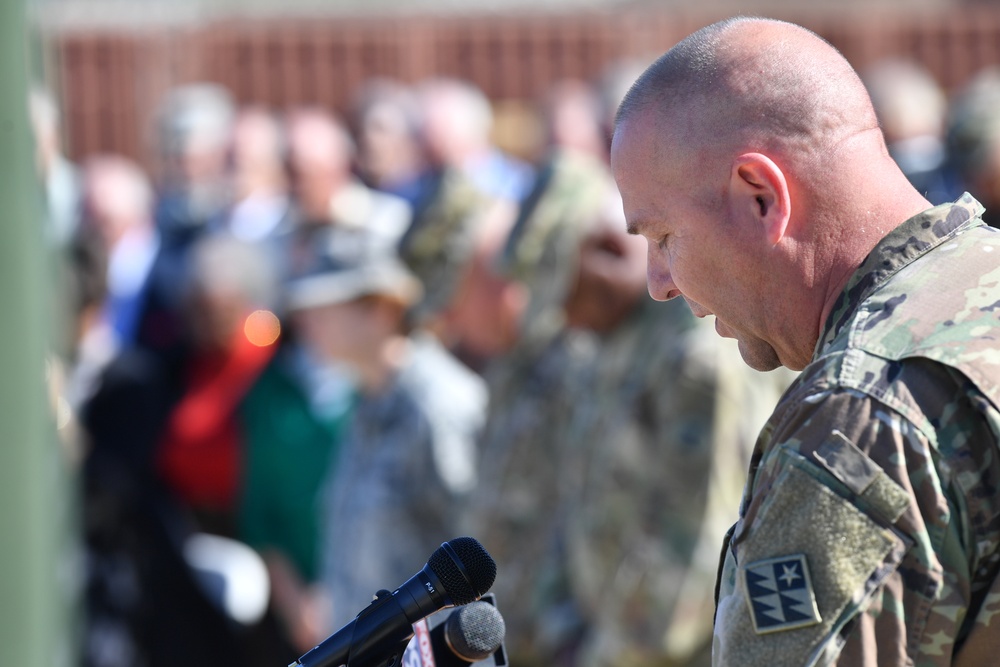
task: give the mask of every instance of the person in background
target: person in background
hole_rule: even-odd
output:
[[[235,118],[228,158],[228,165],[231,199],[219,227],[238,239],[250,243],[266,242],[274,237],[290,206],[284,160],[286,150],[283,129],[277,117],[264,108],[251,106],[239,109]]]
[[[568,82],[559,94],[554,94],[545,119],[548,133],[545,158],[528,193],[517,208],[510,230],[492,261],[491,270],[507,283],[509,293],[520,294],[512,341],[485,371],[490,390],[490,406],[481,442],[480,485],[466,512],[467,530],[478,529],[487,548],[504,566],[504,574],[494,586],[499,599],[524,601],[504,613],[509,631],[507,646],[515,662],[538,665],[555,658],[566,637],[555,615],[542,611],[559,563],[547,557],[563,534],[559,509],[560,445],[564,441],[571,408],[563,399],[571,390],[573,369],[588,362],[589,349],[581,348],[566,324],[565,301],[576,279],[579,244],[583,231],[600,209],[610,178],[603,161],[590,154],[586,118],[591,108],[584,87]],[[566,104],[572,111],[573,126],[564,126]]]
[[[80,408],[86,442],[83,480],[88,622],[86,656],[87,667],[129,667],[135,664],[165,667],[181,664],[200,666],[249,662],[246,624],[231,617],[217,588],[208,587],[188,557],[192,537],[206,532],[225,537],[236,534],[236,510],[242,478],[244,433],[238,409],[240,402],[273,353],[273,342],[252,325],[249,315],[271,298],[274,289],[253,248],[227,237],[205,237],[192,251],[191,266],[195,273],[181,290],[196,329],[185,333],[182,364],[140,346],[123,347],[102,370],[93,391]]]
[[[566,321],[580,347],[589,347],[588,362],[571,368],[568,421],[561,447],[558,483],[565,535],[554,555],[566,590],[549,603],[566,634],[558,651],[566,664],[594,667],[710,664],[716,562],[724,531],[733,523],[755,437],[794,374],[756,372],[741,364],[736,345],[713,336],[713,321],[696,319],[682,303],[659,304],[648,296],[645,278],[645,243],[626,233],[620,197],[609,178],[602,190],[604,199],[581,236],[575,281],[565,301]]]
[[[485,197],[459,170],[449,170],[441,174],[434,196],[417,211],[413,222],[401,240],[398,249],[401,258],[424,285],[424,295],[409,313],[414,327],[430,334],[469,368],[480,374],[485,372],[491,361],[512,347],[520,334],[520,323],[527,296],[522,288],[499,274],[494,265],[512,222],[514,210],[508,202]]]
[[[570,154],[537,186],[518,209],[515,221],[493,263],[493,270],[523,295],[513,345],[492,362],[485,373],[490,389],[490,405],[480,447],[480,483],[465,512],[467,530],[478,530],[484,545],[505,568],[493,587],[501,604],[514,599],[518,604],[503,607],[508,631],[507,647],[512,661],[527,665],[543,664],[555,656],[563,635],[550,608],[542,611],[550,595],[549,584],[557,578],[554,559],[549,558],[554,544],[563,537],[559,500],[560,443],[564,442],[571,408],[564,399],[571,390],[572,369],[587,361],[588,350],[579,348],[566,323],[563,305],[575,279],[580,232],[598,208],[609,177],[604,167],[583,155],[579,160]],[[542,635],[559,635],[550,640]]]
[[[478,190],[488,197],[518,203],[527,192],[532,176],[531,166],[502,152],[492,142],[493,113],[489,100],[475,85],[461,80],[448,78],[433,78],[421,82],[417,88],[420,110],[422,143],[431,168],[440,171],[452,169],[459,171]]]
[[[266,563],[271,587],[270,613],[255,632],[255,664],[265,667],[306,652],[329,634],[323,589],[320,584],[322,543],[326,520],[323,508],[323,481],[338,453],[352,405],[354,388],[346,371],[317,357],[294,328],[294,312],[271,321],[281,329],[276,353],[241,401],[238,412],[245,437],[237,537],[258,551]]]
[[[353,124],[358,146],[356,165],[362,181],[372,188],[401,197],[413,207],[417,205],[428,177],[428,167],[420,137],[421,119],[417,97],[412,89],[398,82],[384,79],[371,79],[357,93],[354,101]]]
[[[310,265],[317,242],[322,244],[330,226],[356,232],[366,232],[359,237],[355,235],[334,235],[335,238],[362,238],[386,248],[393,248],[410,223],[412,210],[401,198],[374,190],[363,184],[353,173],[354,142],[342,122],[326,110],[309,107],[292,109],[285,118],[287,145],[286,164],[292,201],[292,207],[281,231],[284,256],[280,274],[286,279],[298,274]]]
[[[109,300],[105,317],[113,329],[121,345],[131,345],[135,340],[138,321],[138,311],[145,285],[159,246],[159,238],[153,219],[153,192],[148,178],[143,170],[131,160],[118,156],[93,156],[83,163],[83,214],[81,225],[96,233],[109,256],[108,277]]]
[[[99,304],[82,322],[83,327],[69,387],[74,405],[80,406],[91,394],[101,369],[123,348],[135,343],[141,305],[147,280],[159,246],[159,239],[152,216],[153,194],[149,180],[141,168],[129,159],[114,155],[97,155],[85,160],[81,170],[82,213],[74,242],[81,248],[92,247],[102,259],[104,290]]]
[[[482,539],[506,563],[505,579],[497,584],[499,598],[520,601],[505,617],[509,629],[508,649],[513,659],[528,665],[704,665],[710,658],[714,556],[722,542],[717,532],[731,524],[754,437],[788,379],[765,378],[742,367],[731,344],[713,342],[706,334],[707,327],[682,306],[662,308],[645,294],[645,246],[622,230],[621,205],[608,169],[589,160],[561,173],[562,185],[545,190],[533,211],[525,211],[508,246],[509,267],[525,279],[550,284],[555,278],[551,252],[572,242],[572,258],[562,260],[559,299],[547,305],[561,312],[560,327],[530,356],[517,375],[491,393],[491,411],[482,448],[483,479],[468,524],[488,526]]]
[[[235,108],[229,92],[217,84],[195,83],[171,89],[161,104],[155,122],[157,155],[155,220],[160,243],[155,261],[151,269],[137,332],[137,343],[147,349],[168,358],[183,352],[187,324],[184,320],[182,287],[190,270],[190,251],[199,240],[213,231],[229,202],[229,192],[226,175],[226,160]]]
[[[654,299],[683,299],[697,317],[714,315],[717,333],[736,340],[746,365],[764,371],[782,366],[801,372],[777,405],[755,444],[738,520],[728,535],[720,558],[712,664],[745,667],[783,665],[982,665],[995,661],[998,645],[996,598],[1000,590],[1000,457],[1000,359],[997,355],[998,233],[981,221],[982,207],[971,195],[934,207],[911,184],[887,150],[874,108],[860,78],[843,56],[816,34],[789,22],[738,16],[705,27],[682,40],[641,75],[620,106],[612,149],[612,167],[623,198],[628,230],[647,240],[647,282]]]
[[[944,91],[930,73],[916,62],[894,58],[877,61],[860,73],[871,98],[891,156],[914,186],[932,203],[937,204],[954,199],[961,192],[954,192],[953,178],[947,171],[946,150],[944,138],[948,101]]]
[[[606,144],[606,158],[610,158],[610,150],[614,129],[616,112],[623,98],[639,75],[647,68],[653,57],[647,58],[626,58],[614,60],[603,69],[595,85],[601,104],[601,125]]]
[[[323,543],[326,526],[323,487],[328,473],[337,457],[354,400],[355,387],[344,365],[321,357],[298,328],[297,310],[286,300],[285,280],[275,313],[267,313],[278,338],[275,353],[238,405],[245,445],[238,513],[238,537],[259,552],[265,563],[270,583],[269,611],[252,635],[254,665],[266,667],[306,652],[329,634],[327,598],[321,582]],[[356,233],[329,227],[325,233]]]
[[[78,167],[65,156],[60,111],[56,101],[48,89],[36,84],[29,92],[29,117],[35,142],[35,159],[40,181],[44,189],[44,211],[46,223],[45,237],[54,247],[65,247],[73,238],[79,218],[80,188]]]
[[[946,142],[949,162],[957,177],[959,189],[966,189],[986,207],[981,217],[987,224],[1000,228],[1000,120],[996,111],[1000,102],[1000,68],[990,67],[977,72],[953,97],[946,130]]]
[[[40,189],[41,209],[41,235],[45,242],[46,259],[52,272],[49,316],[56,334],[54,355],[51,360],[55,375],[66,378],[73,372],[71,368],[80,338],[76,329],[81,322],[77,317],[89,310],[79,301],[89,290],[74,281],[85,276],[93,277],[92,267],[84,268],[84,264],[107,259],[94,254],[96,247],[83,247],[77,233],[80,214],[80,177],[78,167],[67,157],[63,143],[60,109],[52,92],[45,84],[35,83],[29,89],[26,103],[34,147],[34,168]]]
[[[596,94],[588,84],[578,81],[562,81],[555,85],[546,97],[543,107],[546,139],[542,159],[529,192],[518,208],[517,217],[498,262],[503,272],[531,288],[531,297],[521,325],[523,335],[529,338],[545,337],[565,325],[563,302],[574,279],[580,235],[602,205],[607,177],[607,149],[602,137],[600,104]]]
[[[542,112],[545,130],[545,143],[549,150],[558,150],[581,155],[587,155],[605,164],[608,156],[608,147],[603,132],[603,108],[601,99],[594,87],[584,81],[574,80],[562,80],[554,83],[547,90],[542,103]]]
[[[158,150],[157,179],[158,196],[156,218],[164,235],[177,234],[205,228],[214,222],[230,200],[227,178],[227,161],[237,109],[229,91],[220,85],[211,83],[194,83],[176,87],[169,91],[161,103],[155,119],[156,145]]]
[[[343,231],[331,229],[311,270],[289,282],[286,302],[303,340],[321,360],[347,368],[358,393],[340,448],[328,472],[323,510],[325,519],[322,559],[322,584],[330,605],[329,631],[344,625],[369,603],[377,590],[404,582],[441,543],[455,537],[457,511],[475,484],[475,443],[486,406],[486,392],[481,380],[454,358],[432,337],[409,331],[406,312],[420,298],[421,284],[394,255],[362,239],[333,238]]]
[[[155,468],[166,485],[193,517],[201,530],[229,537],[237,535],[239,497],[243,481],[244,431],[238,408],[276,351],[276,338],[257,328],[255,319],[273,311],[277,296],[277,281],[256,247],[221,235],[203,238],[192,250],[191,274],[184,290],[185,321],[189,323],[184,364],[179,369],[180,395],[169,416],[155,453]]]

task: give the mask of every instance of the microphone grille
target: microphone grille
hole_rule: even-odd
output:
[[[505,636],[505,623],[498,610],[488,602],[478,601],[462,607],[450,615],[446,621],[444,631],[448,642],[455,653],[470,662],[484,660],[495,652],[501,645]]]
[[[489,590],[495,579],[497,570],[495,561],[478,541],[470,537],[458,537],[444,544],[433,553],[428,562],[428,567],[439,579],[447,594],[455,605],[464,605],[478,599]]]

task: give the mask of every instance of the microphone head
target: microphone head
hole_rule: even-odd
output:
[[[478,541],[470,537],[459,537],[443,544],[433,553],[428,561],[427,566],[439,580],[446,593],[455,606],[465,605],[478,599],[489,590],[495,579],[497,570],[495,561]]]
[[[444,628],[445,639],[455,654],[469,662],[475,662],[489,658],[502,644],[505,637],[505,623],[499,611],[492,605],[487,602],[477,601],[462,607],[449,615]]]

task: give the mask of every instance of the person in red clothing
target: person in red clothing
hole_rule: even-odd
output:
[[[177,288],[186,294],[184,348],[164,355],[139,346],[124,347],[101,373],[93,394],[81,408],[81,422],[88,438],[83,476],[84,535],[87,563],[86,597],[88,650],[82,667],[105,667],[104,656],[115,650],[148,667],[204,667],[231,664],[249,665],[258,651],[248,641],[248,622],[234,616],[217,589],[206,586],[204,562],[192,563],[188,547],[200,532],[233,538],[243,474],[244,427],[238,411],[245,395],[277,348],[274,316],[260,311],[271,302],[273,272],[256,249],[224,236],[206,236],[192,249],[192,271]],[[214,540],[236,548],[235,540]]]
[[[240,488],[242,436],[238,409],[242,400],[274,354],[276,337],[266,329],[268,306],[273,299],[274,286],[272,276],[254,248],[227,237],[214,237],[205,240],[195,249],[191,284],[188,294],[188,319],[190,334],[190,350],[181,373],[182,395],[170,414],[156,453],[156,470],[182,504],[192,511],[202,530],[227,535],[235,534],[234,517]]]

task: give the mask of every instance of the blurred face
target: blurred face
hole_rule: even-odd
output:
[[[307,217],[317,220],[324,220],[330,217],[331,198],[348,174],[350,157],[335,128],[323,120],[311,117],[293,119],[288,129],[287,174],[291,190],[299,206]]]
[[[238,196],[246,196],[258,188],[282,189],[284,185],[281,161],[281,132],[275,121],[262,112],[248,111],[239,116],[233,130],[232,144],[230,148],[230,157],[235,189]]]
[[[430,160],[438,166],[454,164],[460,161],[461,153],[461,146],[456,137],[454,130],[455,122],[451,110],[446,101],[432,97],[424,100],[423,110],[422,135],[425,150]]]
[[[100,233],[107,248],[112,248],[127,230],[144,212],[136,209],[128,195],[128,190],[123,194],[122,188],[128,186],[105,174],[96,173],[85,178],[83,200],[86,218]]]
[[[417,158],[417,150],[416,142],[410,131],[407,120],[403,111],[388,104],[377,104],[369,110],[362,122],[359,140],[359,165],[369,178],[377,184],[389,183],[393,177],[413,169]]]
[[[301,310],[296,313],[296,322],[308,345],[322,358],[328,361],[346,364],[357,369],[364,369],[376,359],[383,343],[397,332],[400,318],[391,312],[393,305],[383,299],[363,298],[347,302],[326,304]]]
[[[445,315],[449,332],[462,348],[478,357],[491,358],[511,349],[518,339],[522,314],[526,305],[527,297],[522,286],[497,274],[491,267],[492,256],[481,252],[472,261],[459,285],[458,290]]]
[[[192,296],[190,305],[193,310],[190,320],[192,341],[197,349],[208,352],[228,350],[236,337],[243,329],[250,308],[244,296],[237,291],[214,285],[202,285]]]
[[[442,316],[449,344],[458,346],[465,353],[483,359],[495,357],[511,349],[519,338],[521,322],[528,298],[524,286],[500,274],[494,267],[495,260],[502,248],[517,210],[511,204],[499,203],[482,219],[475,249],[460,280],[454,296]]]
[[[607,159],[607,147],[602,131],[597,104],[590,91],[583,84],[575,85],[567,83],[555,92],[549,112],[549,132],[551,136],[551,142],[556,145]]]
[[[630,314],[642,297],[646,287],[646,245],[641,238],[627,234],[620,212],[620,202],[615,202],[619,210],[618,215],[603,215],[584,237],[580,246],[578,275],[576,283],[569,296],[566,305],[567,321],[572,326],[605,332],[614,328]]]
[[[766,271],[759,253],[762,241],[753,220],[742,217],[728,205],[728,164],[720,170],[692,155],[692,151],[666,145],[668,140],[658,135],[650,114],[642,111],[619,126],[612,144],[612,166],[622,197],[629,231],[647,239],[647,283],[650,296],[660,301],[682,296],[697,317],[715,315],[718,334],[737,339],[744,361],[757,370],[769,370],[781,365],[769,329],[768,290],[763,280]]]

